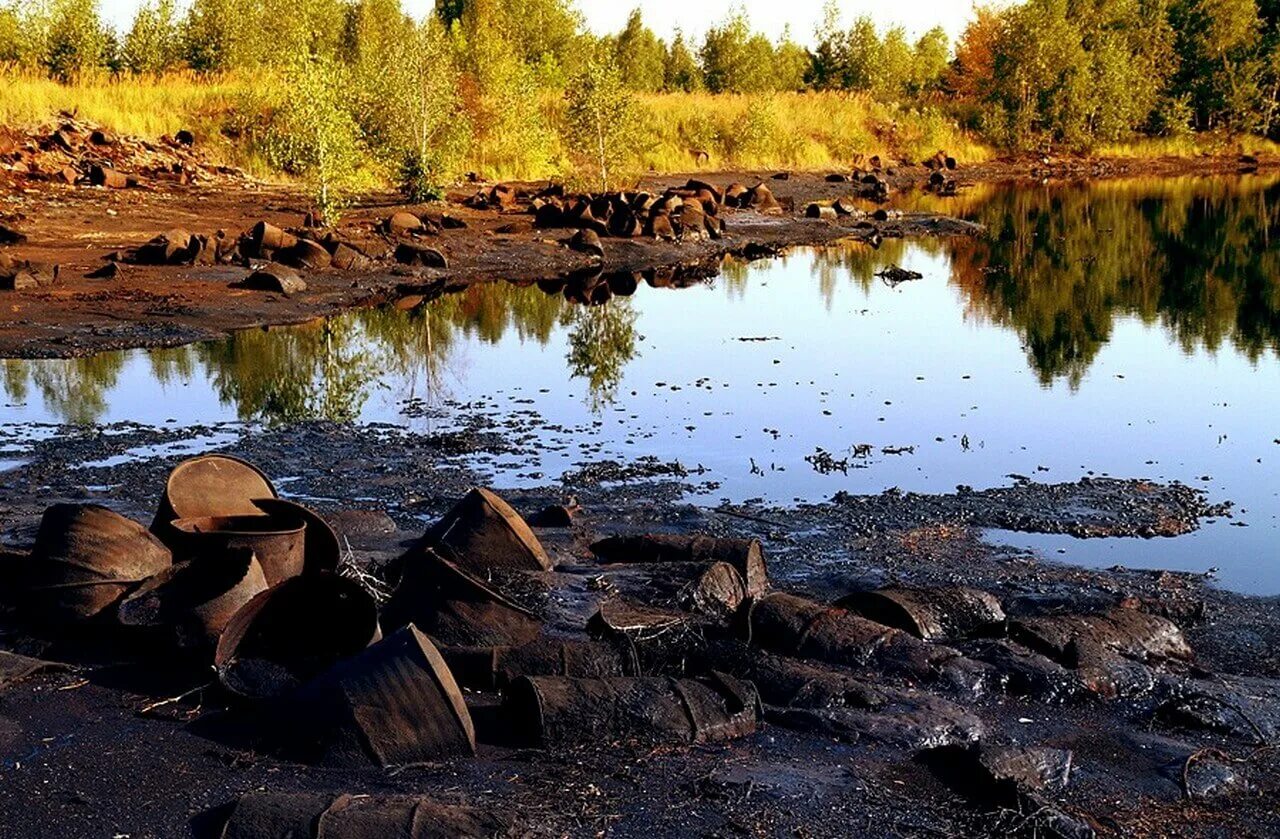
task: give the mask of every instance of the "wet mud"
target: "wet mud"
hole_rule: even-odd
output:
[[[562,642],[501,652],[452,651],[447,660],[463,674],[478,741],[476,756],[323,768],[296,762],[219,727],[229,706],[210,672],[125,654],[109,641],[34,633],[5,614],[2,646],[21,656],[0,660],[0,728],[5,786],[0,821],[16,834],[98,835],[84,826],[135,836],[213,835],[233,812],[242,824],[303,810],[400,824],[411,811],[480,835],[1169,835],[1271,835],[1280,827],[1273,802],[1280,791],[1280,629],[1280,603],[1217,590],[1201,575],[1063,566],[982,541],[982,528],[1162,539],[1228,513],[1187,487],[1121,479],[1046,486],[1025,481],[990,491],[921,496],[888,493],[785,508],[696,504],[696,476],[612,471],[602,482],[587,469],[560,482],[501,495],[525,517],[574,496],[579,504],[567,527],[534,528],[555,569],[492,571],[486,583],[561,637],[598,608],[612,574],[629,574],[631,600],[643,602],[646,576],[661,591],[661,567],[737,554],[666,539],[681,550],[616,564],[614,537],[649,533],[759,539],[767,562],[770,591],[735,617],[677,602],[659,611],[609,612],[603,623],[626,635],[637,657]],[[324,514],[344,543],[344,562],[394,586],[397,564],[482,476],[475,464],[508,445],[483,426],[446,436],[315,423],[275,430],[239,425],[168,431],[116,425],[85,433],[62,427],[29,447],[0,487],[6,549],[30,545],[45,507],[59,501],[103,503],[138,520],[148,520],[172,467],[210,439],[262,468],[287,496]],[[585,700],[573,677],[585,670],[613,679],[603,696],[641,696],[655,708],[650,736]],[[527,743],[502,734],[502,722],[527,717],[537,696],[544,701],[543,728],[522,726]],[[518,680],[534,671],[506,711],[492,688]],[[261,792],[309,795],[271,802],[239,796]],[[758,688],[758,711],[735,687]],[[914,620],[884,612],[885,595]],[[987,595],[940,594],[960,585]],[[638,666],[654,683],[634,682]]]

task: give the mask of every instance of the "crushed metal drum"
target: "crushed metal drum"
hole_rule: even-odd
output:
[[[439,522],[423,537],[426,544],[443,548],[445,555],[466,571],[482,574],[495,568],[521,570],[550,570],[551,562],[542,545],[524,520],[506,501],[490,490],[475,487]]]
[[[1138,661],[1175,659],[1190,660],[1194,653],[1177,625],[1165,618],[1128,608],[1116,608],[1104,615],[1063,615],[1021,618],[1010,623],[1010,635],[1013,639],[1067,666],[1076,666],[1091,649],[1100,649]]]
[[[385,767],[425,762],[453,756],[469,756],[475,754],[475,733],[471,717],[455,679],[431,640],[411,625],[339,663],[300,690],[285,706],[288,717],[286,739],[308,762],[345,766],[372,764]]]
[[[81,620],[96,616],[120,599],[129,589],[172,565],[171,551],[140,524],[99,505],[56,504],[46,510],[40,523],[31,557],[20,570],[22,596],[18,606],[42,620]]]
[[[293,577],[255,596],[233,616],[218,642],[214,661],[221,683],[234,693],[253,698],[275,697],[314,678],[340,660],[354,655],[381,638],[375,600],[357,582],[329,573]]]
[[[262,790],[244,794],[233,805],[220,834],[221,839],[387,839],[444,839],[449,836],[476,839],[508,835],[512,825],[504,818],[479,808],[443,803],[416,795],[365,795],[282,792]]]
[[[125,175],[112,168],[94,163],[89,170],[89,181],[91,185],[111,189],[126,189],[129,185],[130,179]]]
[[[394,258],[397,262],[405,265],[429,268],[448,269],[448,262],[446,256],[440,251],[432,247],[411,242],[401,242],[394,251]]]
[[[641,675],[636,649],[627,636],[619,634],[602,641],[540,637],[521,647],[457,648],[443,648],[441,652],[458,682],[464,687],[479,690],[501,690],[521,676],[560,676],[591,678]]]
[[[278,513],[247,516],[226,516],[176,520],[170,524],[175,534],[174,546],[176,551],[186,554],[198,561],[217,561],[228,552],[237,549],[249,549],[256,555],[270,587],[303,573],[306,556],[306,521],[294,510],[282,510]]]
[[[637,536],[615,536],[598,541],[591,545],[592,552],[606,562],[616,563],[627,562],[654,563],[677,562],[726,562],[739,572],[745,583],[747,597],[759,597],[769,588],[767,566],[760,541],[753,539],[719,538],[701,535],[680,535],[652,534]]]
[[[7,651],[0,651],[0,690],[1,690],[32,675],[43,672],[66,669],[66,665],[56,662],[47,661]]]
[[[263,512],[254,500],[277,497],[278,493],[266,475],[249,463],[227,455],[209,454],[183,461],[170,473],[151,530],[164,537],[168,524],[179,518],[190,519],[229,516],[259,515]]]
[[[270,258],[276,251],[292,248],[298,241],[297,237],[284,231],[280,228],[265,221],[260,221],[252,229],[249,235],[247,251],[247,255],[259,258]]]
[[[723,741],[755,732],[759,713],[759,698],[753,685],[716,672],[706,679],[682,679],[631,677],[580,679],[561,677],[522,677],[511,684],[503,707],[512,732],[528,738],[530,744],[549,747],[598,742],[607,739],[686,744]]]
[[[273,292],[287,296],[307,290],[307,284],[293,268],[287,265],[273,262],[255,270],[244,280],[235,284],[235,287],[250,290]]]
[[[401,579],[384,610],[383,619],[386,626],[398,628],[412,623],[444,646],[463,647],[521,646],[533,640],[542,631],[542,621],[535,615],[512,602],[475,577],[429,550],[420,550],[405,556]]]
[[[966,638],[985,628],[1004,623],[1005,614],[999,600],[991,593],[977,589],[957,586],[922,588],[893,588],[851,594],[835,602],[835,606],[847,609],[872,621],[906,631],[919,638],[930,641],[952,641]]]
[[[962,658],[956,650],[942,645],[924,642],[900,630],[874,622],[843,609],[832,607],[790,594],[771,594],[752,603],[748,615],[750,638],[753,643],[778,654],[806,658],[849,667],[874,666],[895,674],[924,679],[936,678],[944,663]]]
[[[600,575],[614,590],[635,601],[682,610],[724,620],[735,614],[748,598],[745,581],[733,566],[725,562],[681,562],[647,563],[632,562],[600,566]]]
[[[878,677],[861,678],[841,669],[774,655],[731,641],[714,642],[691,661],[694,667],[714,667],[757,685],[768,720],[786,727],[852,742],[871,740],[915,749],[936,748],[947,745],[967,745],[977,742],[983,734],[983,726],[978,716],[956,704],[922,691],[901,689],[885,684]]]
[[[231,549],[220,557],[207,561],[179,563],[154,576],[122,601],[118,610],[118,620],[126,626],[162,628],[172,631],[174,640],[180,647],[215,644],[235,613],[268,587],[263,571],[252,551],[247,549]]]

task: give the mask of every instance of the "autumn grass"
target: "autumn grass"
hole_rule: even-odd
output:
[[[711,160],[703,166],[713,169],[783,168],[804,171],[848,169],[859,156],[881,155],[892,160],[902,157],[918,160],[941,149],[965,161],[976,162],[989,158],[992,152],[935,109],[908,109],[879,103],[866,95],[829,92],[750,95],[663,94],[640,98],[643,126],[638,133],[638,163],[658,171],[683,171],[695,166],[694,150],[705,151]]]
[[[865,96],[839,93],[793,93],[758,95],[666,94],[637,97],[637,123],[621,167],[633,171],[684,171],[695,168],[694,148],[708,152],[711,168],[782,168],[812,170],[848,167],[857,154],[920,157],[942,148],[969,162],[984,159],[990,152],[937,111],[898,108],[877,103]],[[247,118],[245,107],[263,107],[279,97],[279,81],[268,73],[208,77],[179,72],[162,76],[114,76],[104,73],[66,84],[32,75],[0,70],[0,125],[29,125],[49,121],[64,109],[115,132],[153,139],[186,128],[208,138],[226,162],[244,163],[247,151],[223,136],[223,129]],[[541,149],[540,159],[508,162],[487,175],[500,178],[518,174],[533,178],[567,175],[571,158],[564,146],[563,115],[558,95],[548,94],[542,109],[557,146],[550,155]],[[482,168],[476,160],[468,168]]]
[[[1143,137],[1121,142],[1100,145],[1091,153],[1096,157],[1110,159],[1192,158],[1210,154],[1220,155],[1237,154],[1280,154],[1280,144],[1258,136],[1223,135],[1211,133],[1200,133],[1165,137]]]
[[[684,172],[696,170],[769,169],[824,171],[847,169],[861,156],[919,160],[941,149],[969,164],[992,158],[996,151],[962,128],[939,108],[887,105],[862,94],[835,92],[749,95],[659,94],[638,96],[630,142],[614,162],[618,171],[633,178],[649,172]],[[279,77],[266,71],[209,77],[188,73],[142,76],[98,74],[68,84],[0,68],[0,125],[25,126],[49,122],[65,110],[114,132],[155,139],[184,128],[196,132],[208,154],[218,162],[241,166],[261,177],[278,176],[239,130],[279,103],[284,92]],[[495,179],[564,177],[586,182],[565,142],[563,97],[548,91],[539,108],[550,143],[529,144],[528,159],[509,158],[498,164],[469,159],[466,168]],[[1170,138],[1146,138],[1100,146],[1092,153],[1107,158],[1195,157],[1207,153],[1280,153],[1280,145],[1256,138],[1193,135]],[[496,141],[519,151],[519,138],[480,138],[473,145],[479,155]],[[694,156],[695,151],[707,152],[705,161]]]

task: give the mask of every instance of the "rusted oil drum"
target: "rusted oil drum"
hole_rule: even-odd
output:
[[[438,547],[446,557],[468,572],[482,574],[493,568],[505,568],[519,570],[550,570],[551,562],[541,544],[522,517],[501,497],[487,489],[474,488],[439,522],[427,533],[424,541],[429,545]]]
[[[254,505],[267,515],[282,518],[297,517],[306,524],[304,543],[304,573],[315,573],[323,571],[336,571],[342,552],[338,537],[333,528],[324,517],[301,504],[283,499],[266,498],[253,500]]]
[[[22,593],[17,605],[36,619],[53,622],[83,620],[100,614],[135,585],[171,566],[172,556],[168,548],[140,524],[99,505],[56,504],[48,508],[42,517],[32,554],[17,573],[17,586]]]
[[[197,561],[219,561],[229,550],[250,549],[257,557],[270,587],[303,573],[306,556],[306,523],[296,511],[283,511],[277,515],[254,515],[214,517],[176,520],[170,524],[176,534],[175,549]]]
[[[736,569],[745,583],[747,597],[759,597],[768,589],[768,571],[761,543],[755,539],[720,538],[702,535],[649,534],[636,536],[615,536],[598,541],[591,546],[592,552],[606,562],[616,563],[627,562],[650,563],[679,562],[726,562]]]
[[[503,710],[514,736],[526,736],[531,744],[549,748],[611,739],[684,744],[720,741],[752,733],[756,728],[760,705],[754,685],[719,673],[705,679],[684,679],[632,677],[589,679],[558,677],[522,677],[511,684]]]
[[[215,644],[234,614],[254,597],[267,589],[267,583],[261,567],[251,550],[234,548],[216,561],[178,563],[168,568],[148,580],[121,603],[118,612],[119,621],[126,626],[170,629],[180,647]]]
[[[442,648],[441,652],[458,682],[464,687],[477,690],[500,690],[522,676],[564,676],[580,678],[596,678],[640,675],[640,667],[635,647],[627,636],[619,634],[605,640],[565,639],[544,636],[520,647]]]
[[[258,257],[268,257],[276,251],[293,247],[298,241],[296,237],[286,232],[280,228],[265,221],[260,221],[252,229],[249,237]]]
[[[961,640],[982,629],[1005,621],[1005,614],[997,598],[989,592],[965,587],[951,586],[922,588],[893,588],[852,594],[836,601],[835,605],[847,609],[868,619],[906,631],[919,638],[930,641]]]
[[[214,663],[223,684],[237,694],[255,698],[275,697],[317,676],[338,661],[356,654],[381,638],[375,600],[357,582],[324,571],[313,575],[294,577],[255,596],[232,617],[219,640]]]
[[[436,839],[440,837],[493,837],[509,835],[510,825],[507,819],[492,812],[471,807],[443,803],[415,795],[364,795],[282,792],[271,790],[247,792],[232,807],[220,835],[222,839],[273,839],[284,837],[327,839]]]
[[[874,666],[893,673],[918,678],[935,678],[943,665],[959,657],[959,653],[952,648],[922,641],[901,630],[877,623],[843,609],[830,606],[793,595],[780,593],[768,595],[752,603],[748,616],[751,642],[765,649],[783,655],[812,659],[849,667]]]
[[[506,598],[474,576],[429,550],[418,550],[404,559],[402,577],[383,613],[384,623],[389,627],[398,628],[412,623],[443,645],[454,647],[520,646],[530,642],[541,632],[542,622],[537,616]]]
[[[257,515],[262,512],[254,503],[255,499],[276,498],[278,493],[266,475],[249,463],[227,455],[211,454],[190,459],[178,465],[170,474],[151,531],[164,538],[168,538],[167,525],[178,518],[193,519],[222,516]]]
[[[310,762],[344,766],[368,764],[391,766],[425,762],[453,756],[469,756],[475,753],[475,734],[471,717],[460,690],[443,658],[429,639],[411,625],[336,665],[300,690],[287,704],[290,747]]]

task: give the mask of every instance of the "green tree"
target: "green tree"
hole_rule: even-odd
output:
[[[1170,11],[1177,38],[1176,47],[1181,63],[1176,84],[1189,95],[1197,127],[1206,129],[1224,126],[1241,129],[1257,127],[1255,117],[1258,112],[1259,86],[1264,66],[1259,60],[1258,48],[1261,42],[1262,24],[1255,0],[1177,0]]]
[[[882,42],[874,23],[869,16],[860,16],[853,24],[846,36],[845,43],[845,56],[841,85],[844,89],[867,91],[874,87],[878,74],[878,68],[881,60]]]
[[[667,55],[664,71],[664,90],[668,92],[694,92],[702,89],[704,85],[703,71],[689,46],[682,32],[677,30]]]
[[[298,59],[287,74],[286,83],[292,94],[281,109],[274,114],[267,139],[267,152],[272,161],[283,170],[308,178],[313,185],[315,205],[327,223],[335,223],[354,179],[360,156],[357,125],[348,109],[348,74],[345,68],[332,59],[322,56]]]
[[[96,0],[56,0],[51,7],[48,35],[42,62],[51,75],[61,79],[66,79],[82,73],[103,68],[111,58],[109,32],[100,17]]]
[[[748,19],[742,11],[736,11],[723,23],[709,29],[701,50],[701,60],[705,72],[707,89],[715,93],[758,93],[775,89],[776,79],[773,47],[765,36],[752,33]]]
[[[122,62],[125,67],[135,73],[159,73],[169,68],[179,60],[178,30],[174,0],[160,0],[153,4],[149,3],[139,7],[122,47]]]
[[[841,15],[838,0],[825,0],[821,21],[814,33],[815,47],[812,57],[808,80],[816,88],[822,90],[840,89],[847,86],[849,54],[848,33],[841,28]]]
[[[404,106],[398,110],[403,122],[395,133],[396,144],[400,149],[400,182],[402,191],[412,200],[418,201],[440,197],[445,181],[458,173],[472,138],[470,122],[458,94],[458,78],[442,28],[436,20],[429,18],[412,31],[398,52],[404,78],[398,81],[403,87],[403,95],[394,98]]]
[[[598,172],[602,191],[609,191],[609,172],[616,162],[626,157],[629,142],[634,135],[635,103],[625,87],[616,66],[606,58],[595,56],[588,60],[587,64],[570,85],[567,94],[567,119],[570,143],[575,151],[591,160]]]
[[[915,58],[904,29],[900,27],[894,27],[887,31],[880,41],[876,62],[870,69],[872,91],[885,101],[896,102],[905,97],[914,77]]]
[[[256,59],[252,52],[252,43],[245,30],[244,21],[251,16],[251,4],[245,0],[194,0],[181,24],[180,35],[182,54],[186,62],[194,69],[208,72],[221,71],[250,66]]]
[[[790,27],[786,27],[775,49],[774,64],[774,87],[782,91],[796,91],[804,89],[812,63],[810,53],[791,38]]]
[[[0,64],[19,64],[23,62],[25,57],[23,23],[16,7],[7,5],[0,8]]]
[[[912,92],[918,96],[928,94],[939,90],[949,69],[951,48],[949,39],[945,30],[935,26],[918,39],[914,47],[910,85]]]
[[[645,92],[655,92],[663,89],[666,58],[666,47],[643,22],[640,9],[636,8],[630,15],[624,29],[617,35],[613,45],[616,61],[624,84],[630,89]]]

